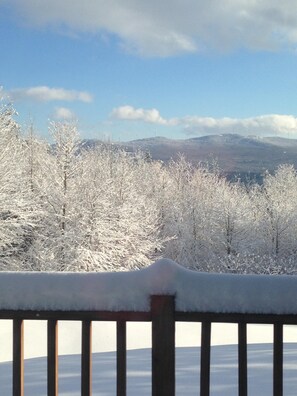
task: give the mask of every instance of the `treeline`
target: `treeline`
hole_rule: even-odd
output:
[[[51,123],[50,131],[54,144],[44,142],[35,136],[32,128],[24,135],[14,119],[14,110],[12,106],[1,105],[0,117],[0,270],[69,271],[92,271],[133,269],[145,266],[158,257],[168,257],[187,267],[205,271],[269,273],[296,273],[297,251],[297,173],[291,165],[281,165],[273,175],[265,174],[262,185],[255,184],[245,185],[229,182],[216,171],[203,167],[193,167],[183,158],[164,166],[140,152],[132,155],[108,145],[99,145],[93,148],[85,148],[79,138],[76,125],[65,123]]]

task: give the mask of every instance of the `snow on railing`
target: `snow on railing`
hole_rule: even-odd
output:
[[[0,309],[39,310],[76,310],[143,311],[150,311],[150,295],[174,295],[176,299],[176,310],[181,311],[190,311],[232,313],[297,314],[297,278],[293,276],[285,276],[218,274],[202,273],[188,270],[167,259],[163,259],[156,262],[146,269],[128,272],[98,273],[4,272],[0,272]]]

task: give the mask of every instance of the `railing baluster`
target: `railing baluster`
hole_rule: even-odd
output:
[[[58,396],[58,320],[48,320],[47,327],[47,345],[48,349],[47,358],[47,382],[48,396]]]
[[[126,321],[121,321],[117,321],[117,396],[126,396],[126,368],[127,364],[126,363]]]
[[[239,324],[238,322],[238,392],[239,396],[247,396],[248,394],[247,368],[247,327],[246,323],[244,323],[240,322]]]
[[[173,296],[160,295],[162,296],[152,296],[151,301],[152,325],[152,396],[175,396],[175,319],[174,315],[175,307],[175,300]]]
[[[47,368],[48,382],[47,386],[48,396],[58,396],[58,320],[69,320],[82,321],[81,382],[81,396],[91,396],[92,390],[92,321],[113,321],[117,323],[117,396],[127,396],[127,348],[126,343],[127,321],[135,321],[152,322],[152,396],[175,396],[175,322],[201,322],[200,396],[210,396],[211,364],[211,323],[236,323],[238,327],[238,396],[248,396],[247,328],[247,323],[255,323],[272,324],[274,328],[273,351],[273,396],[283,396],[284,373],[283,364],[284,345],[283,332],[284,324],[297,325],[297,314],[270,314],[202,312],[175,311],[175,297],[171,295],[152,295],[151,300],[151,310],[145,311],[60,311],[56,310],[50,311],[22,310],[4,309],[0,310],[0,319],[8,319],[13,321],[13,361],[12,396],[24,396],[24,326],[25,320],[47,320],[48,332],[47,347],[48,345]]]
[[[210,363],[211,341],[211,322],[203,321],[201,327],[202,325],[201,334],[201,353],[200,376],[200,396],[209,396],[210,392]]]
[[[92,321],[83,320],[82,323],[82,341],[81,364],[81,396],[91,396],[92,390],[92,353],[91,349],[92,337]]]
[[[13,396],[24,396],[24,324],[22,319],[14,319],[13,322]]]
[[[273,396],[283,396],[283,325],[279,323],[274,324],[274,332],[273,355]]]

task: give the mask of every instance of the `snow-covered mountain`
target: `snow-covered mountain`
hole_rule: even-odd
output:
[[[241,178],[246,180],[255,178],[261,181],[261,176],[267,171],[272,172],[281,164],[293,164],[297,169],[297,139],[291,139],[279,137],[270,137],[244,136],[237,134],[223,134],[221,135],[212,135],[183,139],[171,139],[160,136],[135,140],[126,142],[112,142],[113,147],[122,147],[129,152],[133,152],[140,150],[149,153],[153,160],[160,160],[166,163],[172,159],[177,159],[181,154],[185,156],[187,160],[195,164],[201,163],[216,164],[227,177],[231,179]],[[84,144],[91,147],[97,144],[102,144],[101,140],[84,140]],[[112,143],[103,143],[107,145]]]
[[[225,174],[230,177],[238,175],[245,177],[248,175],[257,177],[267,171],[274,171],[278,165],[285,163],[293,164],[297,167],[297,140],[277,137],[269,137],[243,136],[235,134],[226,134],[222,135],[213,135],[180,140],[167,139],[162,137],[151,138],[132,141],[122,144],[127,150],[132,151],[139,149],[150,152],[152,159],[168,162],[171,158],[176,159],[179,154],[184,154],[187,159],[194,164],[207,162],[209,163],[216,162]]]

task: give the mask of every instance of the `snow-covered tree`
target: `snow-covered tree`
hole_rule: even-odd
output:
[[[211,237],[215,219],[213,217],[214,200],[216,192],[216,185],[219,179],[217,174],[212,173],[205,167],[200,166],[194,169],[182,156],[178,161],[171,163],[168,170],[170,180],[167,185],[167,199],[164,220],[164,230],[170,239],[166,245],[165,254],[166,255],[189,267],[203,269],[207,260],[213,256],[213,241]]]
[[[212,213],[213,217],[213,230],[211,238],[215,249],[218,256],[222,257],[247,253],[252,247],[252,238],[253,232],[252,219],[252,205],[247,191],[245,187],[238,183],[231,183],[222,178],[217,180],[215,187]]]
[[[36,239],[34,249],[36,253],[36,266],[41,270],[65,270],[69,269],[69,264],[76,260],[76,234],[73,226],[74,198],[77,193],[76,188],[76,180],[78,176],[77,170],[80,157],[78,150],[79,146],[79,136],[76,125],[72,123],[51,123],[50,130],[54,143],[46,147],[40,146],[43,156],[43,160],[40,166],[37,187],[38,194],[41,198],[42,222],[40,226],[39,233]]]
[[[171,164],[168,169],[169,177],[166,209],[164,219],[164,228],[168,236],[175,236],[166,245],[164,254],[189,267],[206,271],[215,267],[214,263],[223,257],[235,256],[239,254],[248,252],[251,245],[251,222],[252,218],[251,211],[252,206],[246,189],[239,184],[231,184],[216,171],[212,170],[205,166],[192,167],[183,157],[180,160]]]
[[[149,193],[151,186],[145,182],[150,168],[145,163],[145,159],[141,157],[132,157],[123,151],[103,148],[103,146],[85,153],[82,163],[82,175],[79,188],[80,192],[77,196],[77,222],[80,226],[81,243],[78,268],[82,270],[110,270],[115,269],[120,270],[145,266],[150,262],[161,246],[161,241],[159,235],[159,210],[153,198]]]
[[[257,225],[258,240],[263,242],[259,246],[259,253],[275,256],[289,255],[297,252],[297,175],[296,171],[292,165],[280,165],[274,175],[268,173],[264,179],[263,186],[256,186],[253,192],[253,199],[256,210],[256,215],[255,222]]]
[[[0,269],[76,271],[119,270],[139,268],[145,266],[157,257],[169,257],[188,267],[206,271],[254,273],[297,273],[297,173],[292,165],[281,165],[274,174],[266,174],[262,185],[245,186],[227,181],[217,170],[206,166],[193,166],[182,157],[168,165],[153,161],[147,153],[128,153],[109,143],[86,148],[80,140],[76,123],[51,123],[50,130],[54,143],[50,145],[35,136],[32,125],[29,129],[29,133],[22,137],[13,106],[1,101],[0,113]]]
[[[6,269],[21,268],[23,257],[27,252],[32,242],[32,233],[36,224],[36,219],[30,191],[24,180],[24,165],[23,146],[19,127],[14,119],[15,111],[12,105],[2,102],[0,110],[0,269]]]
[[[54,144],[43,153],[43,161],[41,167],[41,176],[35,184],[34,193],[41,197],[41,212],[39,228],[31,250],[34,257],[32,268],[43,270],[54,270],[89,271],[136,268],[147,265],[160,251],[162,243],[159,233],[160,222],[159,209],[154,192],[153,181],[155,177],[154,168],[142,154],[130,155],[109,145],[86,149],[81,145],[76,125],[55,123],[51,127]]]

